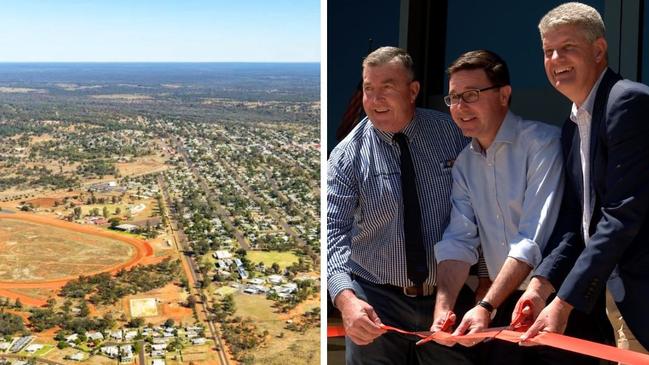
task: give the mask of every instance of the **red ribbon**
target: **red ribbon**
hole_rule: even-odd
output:
[[[616,362],[632,365],[645,365],[649,364],[649,355],[581,339],[554,333],[548,333],[543,332],[525,342],[530,343],[548,346]],[[459,336],[454,336],[447,332],[439,331],[428,337],[424,340],[441,340],[445,342],[455,342],[465,345],[470,345],[491,337],[501,340],[516,343],[521,343],[520,337],[522,333],[510,330],[492,329],[481,332]],[[343,326],[328,326],[328,337],[343,337],[345,332]],[[388,326],[384,326],[384,329],[395,331],[401,333],[420,335],[415,332],[405,331]]]

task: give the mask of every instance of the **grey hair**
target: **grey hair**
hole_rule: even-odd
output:
[[[396,47],[385,46],[377,49],[371,53],[363,60],[362,65],[363,69],[369,66],[381,66],[393,62],[401,64],[406,70],[411,80],[414,80],[415,76],[413,60],[406,50]]]
[[[595,8],[578,2],[569,2],[558,6],[548,12],[540,21],[538,27],[542,37],[549,31],[559,26],[572,25],[579,27],[588,41],[593,42],[597,39],[605,36],[605,26],[600,14]]]

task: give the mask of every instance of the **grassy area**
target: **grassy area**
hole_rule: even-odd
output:
[[[263,262],[266,267],[270,267],[274,263],[276,263],[283,269],[293,264],[298,262],[298,257],[292,252],[268,251],[247,251],[247,257],[251,262],[256,263]]]
[[[272,306],[273,302],[266,299],[262,296],[257,295],[235,294],[234,298],[236,307],[236,316],[250,317],[262,333],[265,329],[270,333],[267,341],[261,348],[251,353],[255,358],[255,364],[286,365],[287,361],[286,354],[291,353],[290,363],[297,365],[318,363],[320,356],[320,341],[319,328],[312,328],[304,333],[298,333],[285,329],[286,324],[282,314],[274,313]]]
[[[33,357],[40,357],[45,355],[54,349],[53,345],[44,344],[43,346],[44,347],[39,350],[33,353],[29,353],[25,351],[24,350],[19,352],[18,354],[22,356]]]
[[[238,289],[227,286],[224,286],[214,290],[214,294],[219,295],[224,295],[236,293]]]
[[[93,204],[89,205],[85,205],[81,206],[82,210],[82,216],[88,215],[94,208],[99,208],[99,215],[103,215],[103,207],[107,207],[110,214],[109,218],[114,216],[114,214],[116,207],[119,207],[121,210],[120,216],[128,213],[128,204]]]

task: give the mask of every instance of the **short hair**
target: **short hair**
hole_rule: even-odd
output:
[[[597,39],[605,36],[605,26],[600,14],[594,7],[577,2],[569,2],[558,6],[548,12],[540,21],[538,27],[542,38],[546,32],[559,26],[570,25],[579,27],[583,32],[583,34],[589,42],[593,42]]]
[[[414,64],[411,57],[406,50],[397,47],[385,46],[377,49],[364,58],[362,65],[363,69],[369,66],[381,66],[393,62],[401,64],[406,70],[411,81],[415,79]]]
[[[490,82],[491,82],[495,85],[501,86],[510,85],[510,77],[508,67],[504,60],[494,52],[487,50],[475,50],[473,51],[465,52],[452,62],[447,71],[449,78],[453,73],[464,70],[471,70],[482,69],[485,73]]]

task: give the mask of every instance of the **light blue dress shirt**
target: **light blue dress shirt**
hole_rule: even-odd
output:
[[[393,134],[378,131],[366,117],[333,151],[328,161],[327,186],[327,270],[328,286],[332,300],[343,290],[352,288],[351,273],[376,284],[389,284],[400,287],[413,286],[407,275],[403,222],[403,209],[400,170],[400,146],[392,140]],[[456,156],[468,142],[447,114],[425,109],[417,109],[414,118],[403,131],[407,136],[416,174],[416,182],[421,209],[422,236],[429,264],[428,286],[434,285],[436,268],[434,254],[434,244],[440,240],[447,223],[451,207],[450,198],[452,184],[451,169]]]
[[[522,261],[534,268],[541,262],[543,250],[551,234],[558,215],[563,191],[563,166],[559,128],[547,124],[524,120],[512,113],[508,112],[493,142],[485,152],[475,139],[460,153],[453,168],[452,210],[450,221],[441,241],[435,245],[436,262],[447,260],[458,260],[474,265],[478,260],[478,247],[481,246],[490,279],[494,281],[508,256]],[[519,288],[524,289],[528,279]]]

